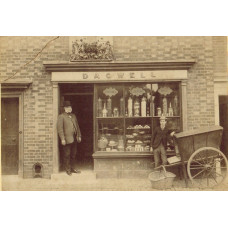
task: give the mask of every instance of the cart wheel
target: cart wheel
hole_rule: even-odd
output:
[[[227,175],[228,167],[227,169],[228,165],[227,159],[223,153],[219,150],[215,148],[211,147],[204,147],[195,151],[190,157],[188,161],[187,168],[188,175],[193,185],[193,186],[201,188],[212,188],[217,185],[218,185],[223,182]]]

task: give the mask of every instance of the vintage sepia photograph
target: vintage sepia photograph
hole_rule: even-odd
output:
[[[1,227],[96,228],[141,228],[154,227],[183,228],[224,227],[227,222],[228,160],[228,53],[227,8],[224,1],[173,0],[149,1],[110,0],[56,1],[2,0],[1,4],[0,23],[0,117],[0,203]]]
[[[155,227],[182,228],[225,227],[227,215],[228,167],[228,53],[227,8],[224,1],[173,0],[149,1],[110,0],[56,1],[1,0],[0,27],[0,172],[0,203],[1,227],[46,228],[140,228]]]
[[[0,36],[1,128],[1,187],[3,191],[177,191],[215,191],[228,190],[228,73],[228,36]]]

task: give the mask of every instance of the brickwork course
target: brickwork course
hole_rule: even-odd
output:
[[[188,129],[193,129],[205,126],[213,125],[215,121],[214,116],[214,78],[223,76],[227,74],[227,37],[113,37],[113,50],[116,61],[163,61],[174,60],[178,61],[192,59],[196,60],[196,64],[188,71],[187,92],[187,123]],[[60,37],[49,44],[37,58],[24,68],[20,70],[12,80],[23,79],[30,79],[34,82],[24,93],[24,177],[32,177],[31,168],[35,162],[40,162],[44,167],[45,173],[45,177],[50,177],[52,170],[52,145],[53,123],[53,111],[52,102],[53,104],[52,92],[51,73],[45,71],[44,65],[44,61],[69,61],[69,37]],[[22,66],[35,57],[38,52],[46,45],[46,43],[56,37],[0,37],[0,76],[1,80],[11,76]]]

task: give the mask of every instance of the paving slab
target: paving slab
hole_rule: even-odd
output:
[[[2,190],[5,191],[72,191],[70,190],[77,191],[156,191],[159,189],[152,188],[151,182],[147,179],[119,179],[115,178],[105,179],[96,179],[96,175],[92,171],[88,171],[80,174],[72,174],[72,176],[69,176],[65,173],[54,174],[51,179],[42,179],[38,178],[32,179],[25,179],[21,178],[16,175],[12,175],[2,176]],[[216,190],[214,191],[223,190],[228,191],[228,182],[227,180],[222,184],[212,189],[211,188],[203,189],[189,185],[187,189],[184,180],[180,180],[179,178],[176,178],[173,183],[173,187],[163,190],[170,191],[198,191],[202,190],[207,191]]]

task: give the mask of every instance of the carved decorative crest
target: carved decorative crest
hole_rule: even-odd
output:
[[[115,88],[109,87],[110,88],[106,88],[103,92],[105,95],[111,97],[111,96],[115,96],[118,92]]]
[[[84,38],[79,39],[72,42],[72,53],[70,57],[70,61],[74,62],[75,61],[109,61],[113,60],[113,49],[111,44],[109,41],[105,41],[101,36],[101,38],[95,41],[91,42],[89,42]]]

